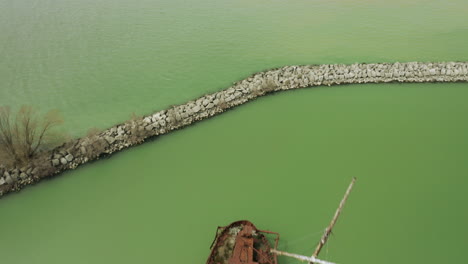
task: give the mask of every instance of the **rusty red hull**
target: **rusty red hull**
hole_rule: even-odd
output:
[[[243,220],[234,222],[227,226],[223,227],[218,227],[215,239],[211,247],[211,253],[207,261],[207,264],[277,264],[277,256],[269,251],[273,248],[276,249],[279,239],[279,234],[274,232],[266,231],[257,229],[250,221]],[[265,235],[270,234],[275,235],[275,241],[273,246]]]

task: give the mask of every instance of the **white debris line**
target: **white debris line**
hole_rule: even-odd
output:
[[[306,261],[310,263],[311,262],[321,264],[334,264],[336,263],[326,261],[324,260],[317,259],[316,257],[311,257],[295,254],[282,251],[274,250],[276,249],[271,249],[271,253],[273,253],[280,256],[286,256],[291,257],[297,259],[301,261]]]

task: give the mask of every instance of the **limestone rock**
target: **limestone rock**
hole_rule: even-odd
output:
[[[23,173],[20,174],[20,178],[23,179],[29,178],[28,177],[28,175],[27,174],[23,172]]]
[[[60,164],[60,160],[58,159],[52,159],[52,165],[54,166],[58,166]]]
[[[110,144],[112,144],[116,141],[115,140],[114,138],[109,136],[105,136],[105,140]]]
[[[7,176],[6,174],[5,180],[8,184],[12,184],[14,182],[13,178],[10,178],[12,177],[8,174]]]
[[[71,162],[74,158],[72,154],[69,154],[65,156],[65,159],[69,162]]]
[[[117,133],[119,136],[125,134],[125,130],[121,127],[118,127],[117,132]]]
[[[19,173],[17,169],[14,169],[11,174],[11,178],[16,181],[18,179],[19,175]]]
[[[61,164],[65,165],[66,163],[67,165],[67,160],[65,158],[61,158],[60,160]]]

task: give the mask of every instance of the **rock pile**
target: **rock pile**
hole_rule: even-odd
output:
[[[468,62],[426,63],[416,62],[398,63],[387,63],[341,65],[343,64],[323,65],[289,66],[258,73],[236,83],[227,89],[211,94],[206,95],[181,105],[174,106],[145,117],[114,126],[96,135],[70,141],[48,153],[48,161],[50,168],[38,170],[31,165],[31,167],[8,169],[0,167],[0,196],[8,192],[19,189],[26,185],[68,169],[72,169],[84,163],[143,142],[148,138],[167,133],[206,118],[213,116],[231,108],[271,92],[315,86],[360,83],[413,82],[468,82]]]

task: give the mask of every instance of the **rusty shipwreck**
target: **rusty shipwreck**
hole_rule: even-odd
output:
[[[236,221],[226,226],[218,227],[216,233],[215,237],[210,247],[211,251],[206,264],[278,264],[277,256],[286,256],[311,263],[322,264],[334,264],[317,258],[322,248],[327,241],[336,222],[352,189],[356,179],[354,177],[343,198],[330,223],[325,230],[314,252],[311,257],[281,251],[277,249],[280,237],[279,233],[259,229],[251,222],[247,220]]]

